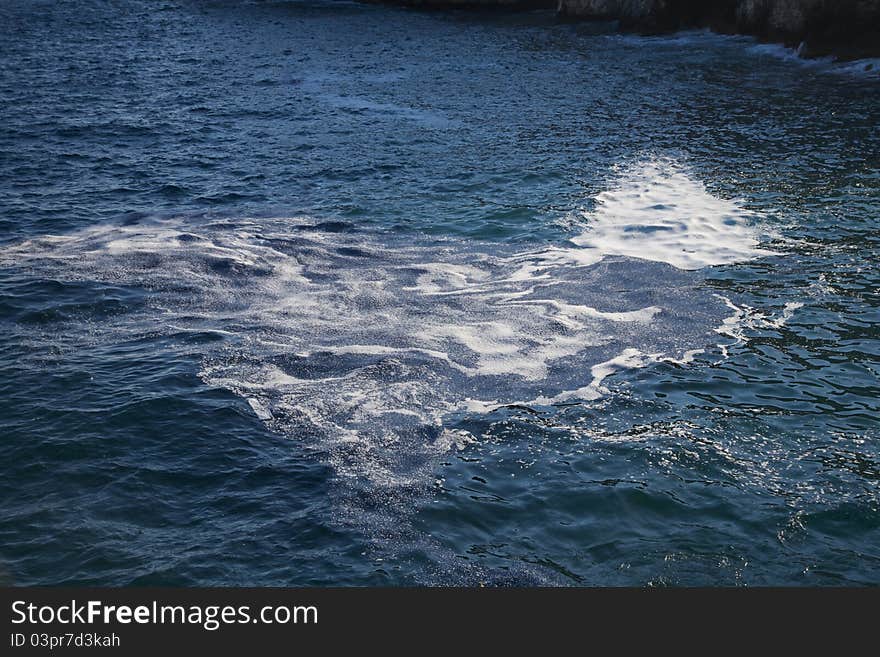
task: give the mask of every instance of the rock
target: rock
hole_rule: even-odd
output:
[[[671,28],[667,20],[668,16],[665,0],[558,0],[557,12],[560,16],[568,18],[583,18],[593,20],[617,20],[623,28],[646,32],[665,31]]]
[[[524,10],[555,7],[560,17],[571,19],[617,21],[622,29],[651,34],[663,33],[688,28],[708,28],[724,33],[752,34],[762,40],[780,42],[797,49],[801,56],[812,57],[834,55],[841,59],[880,57],[880,0],[366,0],[429,9]]]
[[[718,31],[751,34],[763,40],[778,41],[799,49],[803,56],[812,57],[832,54],[844,59],[880,56],[880,0],[600,0],[558,0],[558,12],[562,17],[592,20],[619,20],[622,28],[643,32],[661,32],[693,27],[708,27]]]
[[[364,0],[376,4],[389,4],[424,9],[458,9],[516,11],[540,9],[552,9],[556,7],[558,0]]]

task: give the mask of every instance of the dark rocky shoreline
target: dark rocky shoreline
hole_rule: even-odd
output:
[[[720,33],[752,35],[763,41],[780,43],[795,48],[802,57],[832,56],[841,60],[880,57],[880,0],[390,0],[395,4],[428,9],[524,10],[537,9],[554,9],[562,19],[573,20],[617,21],[620,29],[645,34],[662,34],[684,29],[707,28]]]

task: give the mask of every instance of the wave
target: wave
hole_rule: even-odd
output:
[[[835,74],[864,79],[873,80],[880,80],[880,59],[872,58],[847,61],[840,61],[832,57],[818,57],[812,58],[802,57],[796,49],[777,44],[754,44],[748,48],[748,52],[755,56],[770,57],[788,62],[823,73]]]
[[[733,34],[720,34],[705,30],[685,30],[673,34],[648,36],[622,33],[604,35],[600,38],[611,39],[624,43],[632,47],[657,49],[662,48],[697,48],[703,50],[716,44],[739,44],[749,56],[768,57],[790,63],[825,74],[833,74],[871,81],[880,79],[880,58],[865,58],[847,61],[838,59],[832,56],[820,57],[803,57],[798,49],[775,43],[759,43],[754,36]]]

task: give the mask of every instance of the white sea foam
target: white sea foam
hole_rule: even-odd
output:
[[[843,75],[866,80],[880,80],[880,58],[865,58],[848,61],[841,61],[832,56],[818,57],[803,57],[799,47],[792,48],[778,43],[758,43],[755,38],[747,35],[725,35],[714,33],[708,30],[689,30],[670,35],[645,36],[625,34],[606,35],[604,38],[623,42],[633,47],[657,49],[673,48],[677,50],[688,48],[700,49],[701,55],[705,53],[707,45],[731,44],[741,44],[745,53],[752,56],[775,59],[823,74]]]
[[[611,254],[668,263],[680,269],[691,270],[743,261],[776,253],[760,246],[761,233],[753,226],[758,218],[736,202],[716,197],[709,193],[701,182],[688,175],[685,170],[668,160],[653,160],[625,168],[619,174],[612,188],[596,196],[596,209],[581,214],[588,230],[571,240],[584,252],[571,254],[574,259],[584,262]]]
[[[788,47],[778,44],[754,44],[747,49],[753,55],[772,58],[792,63],[805,68],[811,69],[819,73],[837,74],[866,79],[880,79],[880,58],[870,58],[848,61],[839,61],[832,57],[825,57],[807,58],[800,55],[797,49]]]
[[[756,331],[783,328],[792,318],[797,310],[805,305],[801,302],[785,302],[778,317],[774,317],[764,312],[746,305],[739,306],[723,295],[716,295],[732,313],[723,319],[721,325],[715,328],[715,332],[733,340],[733,344],[740,344],[748,341],[748,335]],[[718,345],[725,357],[727,358],[729,345],[723,343]]]
[[[709,344],[728,304],[705,293],[690,270],[768,255],[754,226],[761,220],[734,202],[714,197],[684,169],[669,161],[652,160],[622,168],[591,211],[578,213],[584,232],[566,245],[526,250],[495,246],[491,250],[457,242],[418,246],[388,236],[378,239],[355,232],[325,232],[305,219],[156,220],[120,226],[104,224],[64,236],[49,236],[0,249],[0,265],[47,269],[58,279],[101,280],[151,289],[156,309],[134,319],[147,331],[210,332],[216,340],[193,343],[203,359],[201,376],[207,384],[236,392],[261,422],[320,451],[341,478],[377,486],[409,486],[424,479],[437,452],[465,447],[472,438],[447,422],[452,415],[490,412],[509,405],[547,406],[593,401],[610,392],[610,381],[617,373],[664,360],[685,366]],[[621,275],[637,283],[635,288],[620,290]],[[740,325],[730,321],[721,328],[735,334]],[[607,255],[617,257],[596,267]]]
[[[588,385],[574,390],[561,392],[551,398],[542,397],[533,401],[539,404],[555,404],[577,399],[584,400],[592,400],[600,398],[603,394],[607,394],[608,390],[602,386],[602,382],[617,371],[629,369],[636,369],[644,367],[651,362],[655,361],[658,357],[645,354],[638,349],[628,348],[615,357],[592,366],[590,370],[592,379]]]

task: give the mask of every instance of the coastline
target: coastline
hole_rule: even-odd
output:
[[[704,28],[720,34],[735,34],[753,36],[763,43],[777,43],[793,49],[804,59],[832,57],[840,62],[880,57],[880,0],[718,0],[714,2],[701,2],[697,0],[366,0],[426,10],[527,11],[541,9],[554,10],[560,19],[571,21],[614,21],[621,31],[650,35],[668,34],[683,30]]]

